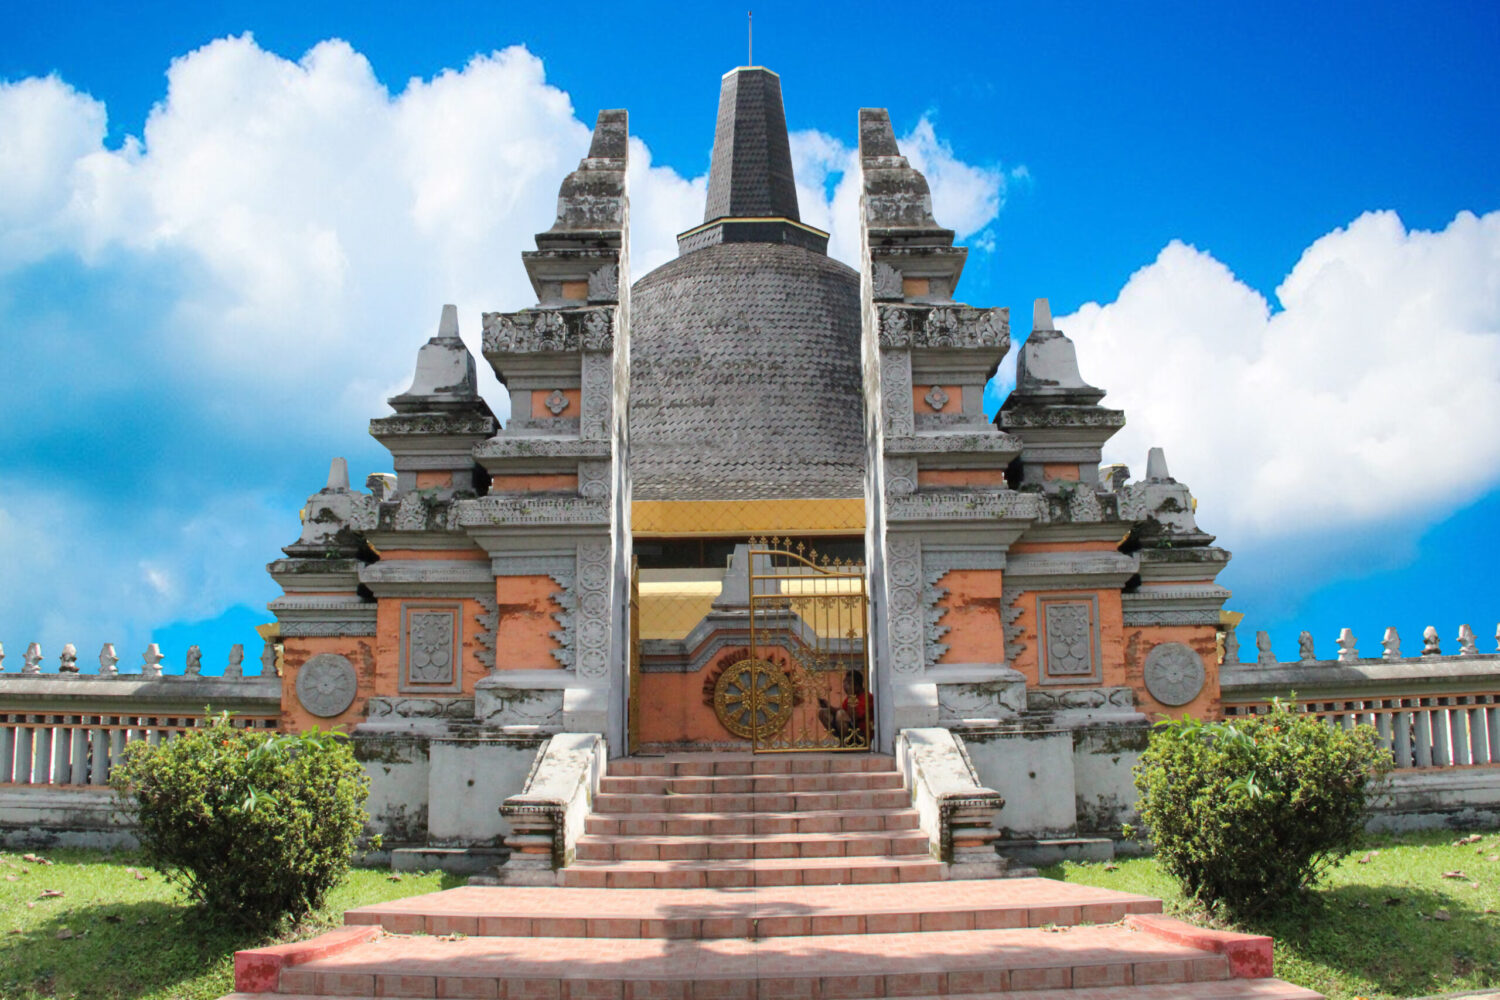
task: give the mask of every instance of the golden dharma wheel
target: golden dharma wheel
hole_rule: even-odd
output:
[[[770,662],[757,659],[744,659],[727,666],[717,680],[714,692],[714,708],[719,721],[733,734],[742,738],[764,740],[774,736],[784,728],[790,719],[795,701],[795,690],[787,674]]]

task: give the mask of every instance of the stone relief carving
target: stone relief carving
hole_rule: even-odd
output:
[[[1036,495],[1016,492],[996,492],[957,494],[945,493],[915,493],[909,496],[891,498],[888,504],[889,518],[897,520],[945,520],[1038,519],[1042,508]]]
[[[914,434],[914,415],[910,400],[912,379],[909,353],[904,351],[883,352],[881,363],[881,398],[887,436],[906,437]]]
[[[1002,631],[1004,639],[1004,651],[1006,662],[1012,662],[1028,648],[1023,640],[1024,630],[1017,622],[1024,610],[1020,603],[1025,592],[1006,588],[1002,588]]]
[[[1027,694],[1027,708],[1032,711],[1052,711],[1066,709],[1094,709],[1108,706],[1128,710],[1134,708],[1134,691],[1128,687],[1115,687],[1074,690],[1060,690],[1028,689]]]
[[[1003,349],[1009,347],[1008,314],[1004,308],[983,309],[964,306],[954,307],[944,306],[925,308],[881,304],[878,308],[880,312],[880,348],[974,348]]]
[[[903,297],[903,285],[901,273],[894,267],[884,262],[874,262],[872,274],[872,289],[873,297],[877,299],[898,299]]]
[[[444,686],[453,684],[456,677],[455,665],[456,661],[455,636],[456,613],[452,610],[410,610],[408,614],[405,672],[407,682],[412,685],[433,685]]]
[[[590,499],[605,500],[610,496],[611,476],[611,467],[609,462],[579,462],[579,492],[581,496]]]
[[[916,491],[918,466],[916,459],[886,459],[886,497],[908,495]]]
[[[887,569],[889,588],[889,624],[893,671],[908,674],[920,672],[925,662],[923,646],[926,632],[920,542],[917,538],[896,536],[887,541]]]
[[[615,301],[618,297],[618,266],[611,262],[593,271],[588,278],[588,298],[592,301]]]
[[[951,400],[949,394],[939,385],[933,385],[925,395],[923,400],[935,411],[941,411],[947,404]]]
[[[612,416],[612,382],[613,376],[611,358],[604,354],[586,354],[583,359],[581,378],[581,411],[580,435],[584,440],[609,441]]]
[[[309,658],[298,671],[295,688],[299,703],[310,713],[321,718],[334,717],[346,711],[353,703],[357,690],[357,675],[352,663],[344,656],[331,653],[320,653]]]
[[[569,401],[560,389],[554,389],[545,399],[544,404],[549,411],[555,416],[559,415],[569,406]]]
[[[603,677],[608,675],[611,621],[609,596],[611,577],[610,544],[607,539],[581,541],[578,546],[577,557],[575,642],[576,646],[575,667],[582,677]]]
[[[1176,642],[1163,642],[1153,647],[1147,655],[1144,667],[1144,679],[1148,692],[1158,701],[1165,705],[1175,707],[1190,703],[1203,690],[1206,674],[1202,660],[1190,646]]]
[[[532,310],[516,313],[488,313],[484,315],[483,351],[486,355],[511,353],[516,354],[551,352],[588,351],[606,352],[613,348],[613,305],[595,308],[579,308],[564,310]]]
[[[496,653],[496,638],[499,617],[498,604],[493,594],[481,596],[477,600],[481,610],[475,614],[475,621],[479,627],[475,635],[475,640],[478,647],[474,657],[491,672],[497,668]]]
[[[1219,621],[1219,611],[1215,609],[1203,609],[1199,610],[1168,610],[1154,611],[1124,610],[1123,622],[1126,626],[1185,625],[1217,625]]]
[[[1069,519],[1074,522],[1087,523],[1098,522],[1104,519],[1104,512],[1094,489],[1084,483],[1071,491],[1067,507]]]
[[[460,513],[460,523],[467,526],[480,526],[492,524],[540,524],[605,525],[609,524],[609,511],[606,501],[580,497],[492,495],[465,501],[457,507]]]
[[[1094,667],[1092,604],[1085,602],[1046,602],[1042,604],[1045,619],[1046,653],[1045,671],[1049,677],[1093,677]]]

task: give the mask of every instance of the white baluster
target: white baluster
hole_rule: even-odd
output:
[[[38,643],[31,642],[23,655],[23,665],[22,674],[35,675],[40,673],[40,663],[43,657]]]
[[[1416,714],[1416,767],[1428,767],[1432,765],[1432,712],[1422,705],[1422,699],[1418,698],[1419,709]]]
[[[90,771],[89,784],[103,786],[108,782],[109,760],[109,731],[96,727],[89,730],[90,752]]]
[[[0,722],[0,784],[10,783],[14,775],[16,727],[8,722]]]
[[[1458,638],[1460,648],[1459,655],[1468,656],[1477,655],[1476,638],[1470,625],[1464,624],[1460,627]]]
[[[53,732],[53,756],[50,780],[51,784],[66,784],[71,775],[71,762],[70,758],[71,732],[65,725],[58,725]],[[59,721],[66,722],[66,717],[62,717]]]
[[[0,673],[3,673],[4,669],[3,664],[5,657],[4,647],[3,643],[0,643]],[[1500,640],[1500,629],[1497,629],[1497,640]]]
[[[1492,696],[1486,708],[1488,739],[1491,755],[1491,762],[1500,764],[1500,702]]]
[[[1423,656],[1434,655],[1441,655],[1440,640],[1436,628],[1432,626],[1427,626],[1424,630],[1423,637],[1424,641]]]
[[[1446,698],[1435,698],[1432,712],[1433,748],[1433,765],[1443,767],[1451,766],[1452,760],[1449,751],[1449,725]]]
[[[1412,766],[1413,754],[1413,738],[1411,730],[1412,720],[1411,713],[1403,708],[1395,713],[1394,728],[1395,742],[1393,754],[1396,766],[1400,768],[1408,768]],[[1404,700],[1398,700],[1398,705],[1404,705]]]
[[[1395,627],[1388,627],[1385,631],[1382,644],[1384,650],[1383,658],[1387,660],[1396,660],[1402,658],[1399,633]]]
[[[1351,629],[1346,627],[1341,630],[1337,640],[1339,648],[1338,661],[1343,662],[1353,662],[1359,659],[1356,643],[1356,639]]]
[[[23,724],[16,729],[16,739],[14,769],[14,781],[19,784],[30,784],[32,777],[32,752],[34,735],[31,726]],[[30,721],[29,716],[19,716],[19,722],[26,723]]]
[[[164,659],[160,651],[159,644],[153,642],[149,644],[146,651],[143,655],[143,676],[150,677],[158,677],[162,676],[161,664]]]
[[[83,719],[79,718],[71,730],[71,783],[77,785],[84,785],[88,783],[88,732],[83,723]]]
[[[59,655],[59,674],[75,674],[79,672],[77,664],[77,651],[74,643],[66,643]]]
[[[263,644],[263,649],[260,659],[262,667],[260,676],[267,677],[276,676],[276,654],[274,643],[268,641]]]
[[[35,730],[32,758],[32,784],[49,784],[50,775],[53,735],[51,726],[47,724],[47,717],[39,716],[40,725]]]
[[[1468,710],[1468,724],[1471,746],[1471,763],[1478,764],[1490,763],[1491,752],[1486,725],[1486,709],[1474,698],[1476,705]]]
[[[1468,711],[1463,707],[1469,699],[1463,697],[1454,698],[1455,707],[1449,712],[1452,729],[1453,765],[1467,765],[1471,763],[1471,748],[1468,729]]]

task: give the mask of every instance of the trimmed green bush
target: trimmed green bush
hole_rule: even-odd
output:
[[[1140,817],[1162,868],[1180,882],[1185,895],[1240,916],[1289,898],[1314,885],[1322,874],[1360,845],[1367,810],[1366,803],[1370,779],[1388,771],[1392,761],[1370,725],[1343,729],[1299,711],[1294,704],[1276,701],[1270,713],[1227,722],[1205,722],[1187,718],[1158,724],[1134,771]]]
[[[344,735],[316,730],[297,734],[270,734],[233,728],[226,713],[207,726],[155,747],[142,741],[128,746],[124,761],[116,766],[110,778],[124,809],[134,817],[146,862],[182,887],[217,918],[267,930],[287,915],[296,920],[322,905],[326,893],[344,877],[367,816],[363,807],[370,783]]]

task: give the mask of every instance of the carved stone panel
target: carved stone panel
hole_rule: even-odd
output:
[[[582,677],[606,677],[609,671],[610,633],[611,626],[610,587],[611,577],[610,544],[607,539],[592,539],[579,542],[577,553],[577,574],[575,584],[576,615],[575,628],[576,657],[574,665]]]
[[[1155,645],[1147,655],[1144,667],[1144,679],[1147,690],[1159,703],[1174,707],[1190,703],[1203,689],[1207,677],[1202,659],[1190,646],[1177,642],[1166,642]]]
[[[299,703],[310,713],[322,719],[340,715],[352,705],[357,691],[357,675],[352,663],[344,656],[331,653],[320,653],[309,658],[298,671],[295,687]]]
[[[1098,684],[1101,679],[1101,658],[1099,644],[1099,621],[1097,597],[1093,595],[1038,597],[1038,632],[1041,643],[1041,684]]]
[[[926,661],[924,651],[926,628],[920,541],[915,537],[891,536],[887,543],[888,616],[892,671],[901,674],[913,674],[922,672]]]
[[[882,351],[881,370],[881,399],[887,435],[899,437],[914,435],[915,414],[912,402],[912,377],[910,352],[902,350]]]
[[[402,692],[459,692],[462,688],[462,604],[455,602],[404,602],[401,609],[401,639],[398,690]]]

